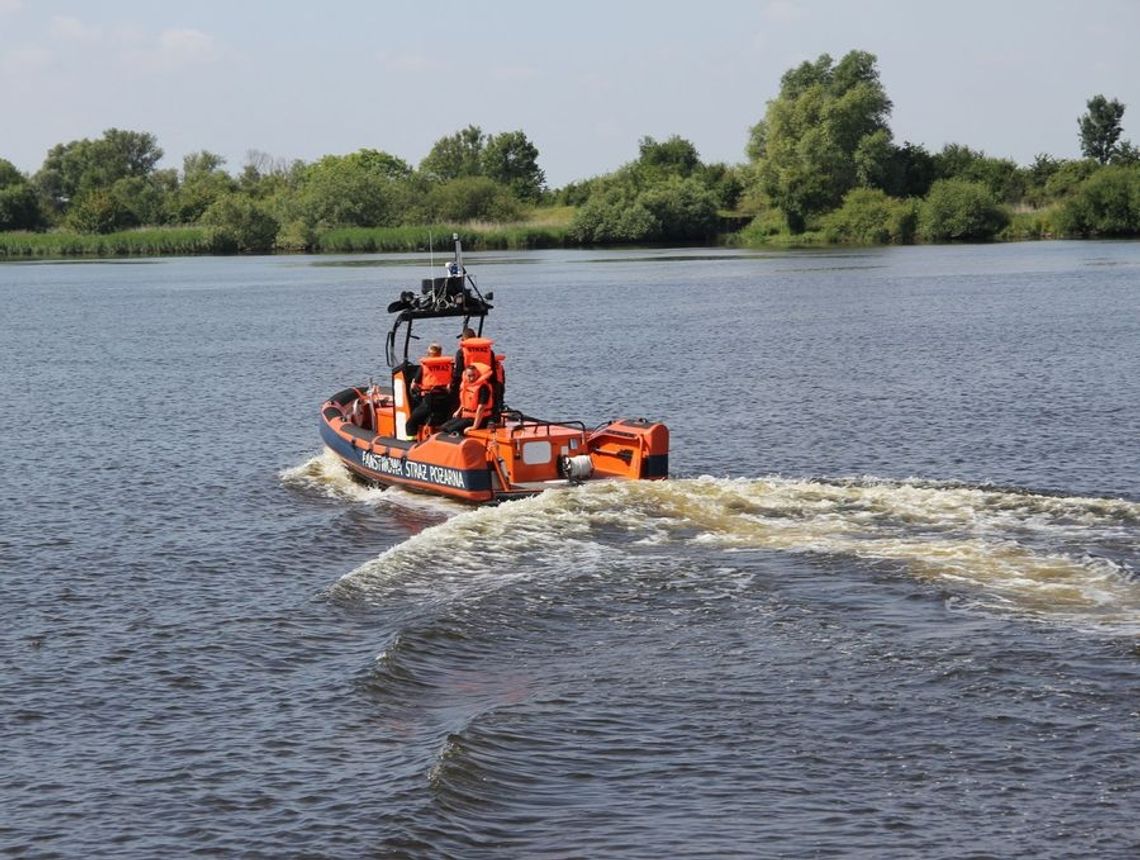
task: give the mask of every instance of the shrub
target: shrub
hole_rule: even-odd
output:
[[[257,203],[242,195],[232,194],[218,199],[204,212],[200,223],[212,229],[210,243],[215,253],[252,252],[263,252],[273,250],[279,227],[278,221]]]
[[[295,252],[309,252],[315,248],[317,241],[317,234],[304,220],[296,219],[281,227],[275,240],[275,246],[280,250]]]
[[[574,241],[582,244],[633,243],[641,241],[652,241],[659,234],[660,224],[651,212],[642,204],[619,193],[614,193],[601,197],[595,196],[578,210],[569,228],[569,235]]]
[[[520,204],[507,188],[486,177],[473,176],[454,179],[434,187],[429,191],[426,203],[429,217],[433,221],[464,221],[479,220],[499,223],[517,220],[522,216]]]
[[[860,244],[910,243],[914,238],[917,219],[917,206],[913,201],[892,199],[881,190],[864,188],[850,191],[845,197],[842,206],[824,217],[822,226],[828,241]]]
[[[957,179],[935,181],[919,212],[919,231],[923,239],[930,241],[980,241],[992,239],[1008,225],[1010,217],[1007,211],[1000,205],[991,191],[983,183]]]
[[[1059,223],[1061,208],[1058,204],[1050,207],[1028,211],[1014,212],[1009,225],[1002,234],[1002,238],[1014,240],[1029,239],[1045,239],[1053,237],[1062,232]]]
[[[750,224],[738,233],[738,239],[743,245],[756,244],[764,244],[766,240],[786,232],[786,221],[782,213],[776,209],[767,209],[754,216]]]
[[[1140,168],[1132,167],[1108,166],[1091,175],[1062,206],[1059,220],[1062,231],[1068,234],[1116,236],[1128,236],[1140,233]]]
[[[0,187],[0,231],[33,230],[42,226],[44,221],[38,198],[31,185],[20,182]]]
[[[1044,184],[1044,192],[1046,199],[1056,199],[1066,197],[1076,193],[1082,184],[1101,169],[1100,165],[1092,159],[1062,161],[1047,177]]]
[[[93,233],[106,234],[136,225],[133,213],[123,205],[119,198],[106,189],[96,189],[83,194],[71,204],[64,222],[68,228],[81,233]]]
[[[685,178],[671,177],[664,182],[652,186],[639,196],[635,205],[640,205],[650,214],[658,226],[654,238],[658,240],[683,241],[703,240],[715,235],[718,224],[718,200],[715,194],[696,178]]]

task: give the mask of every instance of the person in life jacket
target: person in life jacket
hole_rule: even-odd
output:
[[[452,404],[449,388],[451,380],[452,360],[443,356],[440,344],[434,342],[429,345],[427,353],[421,360],[419,371],[410,385],[413,397],[418,397],[418,401],[410,414],[406,424],[406,431],[409,436],[416,436],[424,424],[437,426],[447,420]]]
[[[452,373],[452,393],[457,396],[465,367],[469,364],[476,363],[486,366],[490,373],[489,379],[493,394],[492,409],[492,417],[496,419],[503,406],[505,386],[505,374],[502,364],[504,356],[498,355],[493,350],[494,342],[490,339],[478,336],[472,328],[466,326],[459,336],[460,346],[456,353],[455,362]]]
[[[490,416],[493,397],[489,380],[490,372],[486,366],[472,363],[465,368],[460,388],[459,405],[452,418],[441,427],[442,432],[459,432],[470,427],[478,428],[483,426]]]
[[[462,381],[463,374],[466,364],[466,357],[463,344],[466,340],[476,338],[476,332],[470,327],[464,327],[461,333],[457,336],[460,342],[455,355],[452,373],[452,390],[453,394],[457,395]]]

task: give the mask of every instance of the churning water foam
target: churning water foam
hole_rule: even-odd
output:
[[[287,483],[307,483],[354,502],[431,507],[449,518],[395,546],[343,577],[341,585],[363,593],[397,582],[405,589],[422,579],[425,592],[439,595],[443,579],[468,589],[495,577],[539,575],[550,566],[620,564],[624,545],[655,546],[666,552],[680,550],[767,551],[890,562],[917,579],[952,589],[968,603],[1044,620],[1108,628],[1115,633],[1140,632],[1140,583],[1134,575],[1140,504],[1123,500],[1052,496],[1012,490],[914,481],[887,481],[867,477],[830,482],[778,478],[701,478],[589,484],[500,505],[474,509],[401,491],[368,489],[351,480],[334,456],[327,453],[281,475]]]

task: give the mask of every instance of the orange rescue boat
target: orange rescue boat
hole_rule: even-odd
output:
[[[504,356],[493,351],[494,341],[482,335],[494,293],[483,294],[463,265],[461,243],[454,235],[455,253],[444,277],[423,279],[420,295],[406,290],[387,309],[395,315],[386,350],[392,384],[350,387],[334,395],[321,406],[321,438],[354,476],[370,484],[399,486],[474,503],[494,503],[588,481],[662,479],[668,477],[668,427],[642,418],[613,420],[589,429],[580,421],[552,421],[533,418],[505,404]],[[465,336],[456,357],[429,358],[417,364],[408,358],[414,324],[461,318]],[[477,368],[461,403],[462,375],[458,366]],[[479,420],[477,425],[449,430],[450,415]],[[412,414],[424,396],[434,398],[435,407]],[[485,387],[481,409],[476,409],[475,385]]]

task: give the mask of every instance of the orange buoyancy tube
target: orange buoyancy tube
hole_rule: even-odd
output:
[[[421,391],[426,392],[439,388],[446,388],[450,385],[453,365],[453,359],[449,357],[424,356],[421,360],[421,372],[420,387]]]
[[[485,389],[488,391],[486,404],[488,414],[492,405],[493,395],[489,386],[490,370],[486,365],[479,363],[471,365],[478,370],[479,374],[475,381],[470,382],[466,379],[463,380],[460,389],[460,398],[461,416],[465,418],[473,418],[477,412],[480,404],[481,391]]]

